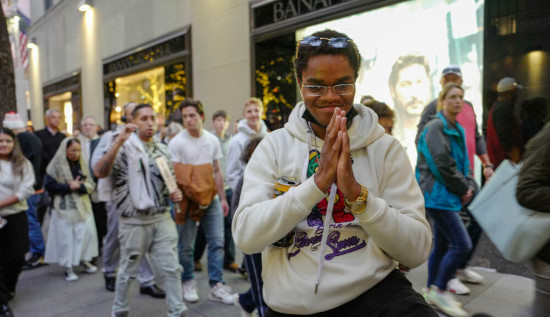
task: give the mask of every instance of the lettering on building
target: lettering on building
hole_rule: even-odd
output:
[[[357,1],[359,0],[279,0],[254,8],[254,27],[256,28],[279,22],[306,14],[326,9],[333,6],[347,2]]]

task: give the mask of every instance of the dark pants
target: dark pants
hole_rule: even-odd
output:
[[[235,247],[231,231],[232,217],[231,212],[229,212],[227,216],[224,217],[224,266],[235,262]],[[205,231],[199,223],[194,249],[194,261],[197,262],[201,259],[205,250],[206,244]],[[228,189],[225,191],[230,210],[231,210],[232,189]]]
[[[462,208],[461,215],[465,215],[468,219],[465,222],[466,230],[471,241],[472,247],[465,260],[459,265],[459,269],[464,269],[467,265],[471,258],[474,252],[482,233],[482,228],[471,213],[468,208],[469,204],[473,201],[479,191],[475,191],[474,195],[470,201]]]
[[[470,260],[474,252],[482,233],[482,229],[476,220],[467,208],[463,208],[463,212],[467,214],[469,218],[466,224],[466,229],[469,236],[472,244],[472,248],[468,254],[465,261],[459,266],[460,270],[466,268],[467,264]]]
[[[244,254],[244,260],[246,265],[251,286],[247,292],[239,294],[239,302],[246,311],[250,313],[256,308],[260,317],[264,317],[266,313],[267,307],[263,298],[262,290],[263,288],[263,280],[261,275],[262,271],[262,266],[261,253],[251,254],[252,255]]]
[[[14,293],[19,275],[25,260],[25,255],[29,246],[27,214],[23,211],[13,215],[2,217],[7,220],[7,224],[0,230],[0,304],[6,304],[10,296],[10,293]]]
[[[353,300],[340,306],[325,312],[309,315],[317,317],[333,316],[337,317],[344,316],[348,317],[359,316],[364,316],[373,317],[377,316],[392,317],[401,317],[405,316],[418,317],[438,317],[437,313],[428,305],[422,296],[414,291],[411,284],[403,274],[396,270],[394,270],[382,281]],[[299,315],[284,314],[276,312],[269,308],[268,309],[266,316],[270,317],[281,316],[297,316]]]
[[[104,201],[96,203],[92,202],[92,208],[96,227],[98,242],[98,249],[101,252],[103,244],[103,239],[107,232],[107,213]]]
[[[44,217],[47,212],[51,202],[49,193],[45,190],[41,194],[40,200],[37,206],[37,215],[41,226],[42,224],[43,226]]]

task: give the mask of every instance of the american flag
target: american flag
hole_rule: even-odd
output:
[[[28,57],[29,57],[27,45],[28,43],[28,38],[26,30],[30,24],[30,20],[20,11],[18,9],[17,12],[20,18],[19,28],[20,32],[19,37],[19,58],[21,67],[27,69],[28,65],[29,65],[29,61]]]
[[[28,39],[27,35],[25,31],[20,31],[19,40],[19,48],[20,62],[22,67],[26,69],[27,68],[29,63],[28,58],[28,51],[27,49]]]

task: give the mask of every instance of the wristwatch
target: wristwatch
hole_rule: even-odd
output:
[[[363,213],[366,209],[366,205],[368,196],[368,191],[366,187],[362,185],[360,185],[361,189],[360,193],[356,200],[352,202],[348,201],[347,197],[346,199],[345,197],[345,203],[347,207],[349,207],[351,213],[354,214],[359,214]]]

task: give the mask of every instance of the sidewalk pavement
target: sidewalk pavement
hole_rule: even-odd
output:
[[[88,274],[75,270],[80,277],[78,281],[72,282],[66,282],[63,275],[63,269],[56,265],[50,265],[22,272],[19,280],[16,297],[10,303],[16,317],[50,317],[54,316],[75,317],[88,317],[109,316],[114,294],[105,290],[102,273]],[[472,268],[485,277],[485,284],[473,285],[468,285],[473,293],[467,296],[455,296],[459,301],[463,303],[465,310],[472,314],[483,313],[496,317],[521,317],[526,316],[534,294],[534,283],[531,279],[514,275],[497,273],[492,269]],[[240,317],[240,311],[238,307],[215,302],[208,300],[208,277],[205,271],[196,274],[200,298],[200,302],[193,304],[187,304],[189,311],[188,316],[231,317]],[[137,281],[131,292],[131,316],[141,317],[158,316],[166,316],[167,311],[165,301],[161,299],[154,299],[148,296],[139,294],[139,287]],[[420,292],[421,288],[425,286],[427,271],[427,263],[406,274],[416,290]],[[224,276],[228,285],[232,287],[233,291],[242,292],[246,291],[249,286],[248,281],[238,274],[225,271]],[[206,268],[205,260],[202,267]],[[163,289],[162,283],[157,284]]]

